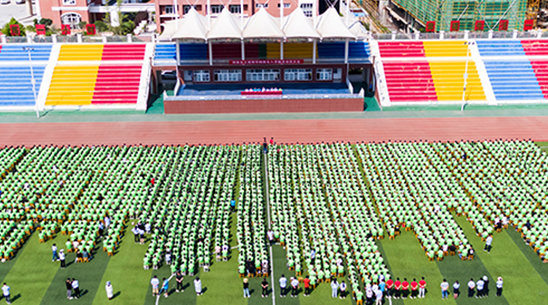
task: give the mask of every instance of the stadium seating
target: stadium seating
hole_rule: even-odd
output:
[[[386,82],[390,99],[394,102],[417,101],[436,101],[437,99],[436,90],[428,62],[388,62],[386,60],[383,64]]]
[[[466,69],[466,61],[430,61],[429,63],[433,81],[435,85],[438,101],[456,101],[462,99],[462,95],[464,83],[463,76]],[[470,60],[468,63],[468,75],[465,99],[468,100],[481,101],[486,100],[484,92],[474,61]]]
[[[52,45],[44,44],[23,45],[17,44],[5,44],[0,46],[0,62],[17,61],[29,61],[29,51],[22,49],[25,47],[29,47],[33,50],[30,50],[31,59],[34,61],[48,61],[51,53]]]
[[[313,56],[313,43],[284,43],[284,59],[311,59]],[[280,59],[280,43],[267,43],[267,59]]]
[[[537,80],[543,95],[544,99],[548,99],[548,60],[531,60],[531,65],[534,71]]]
[[[69,44],[62,44],[58,60],[61,61],[111,61],[144,60],[146,44]]]
[[[484,60],[484,62],[492,87],[497,100],[541,100],[545,98],[537,80],[537,77],[533,69],[530,61],[526,59],[516,61]],[[540,69],[539,74],[544,73]]]
[[[79,106],[95,104],[125,104],[136,103],[138,94],[142,66],[133,65],[90,65],[84,66],[57,66],[54,71],[48,94],[46,101],[46,106],[63,106],[74,105]]]
[[[465,43],[465,41],[456,40],[440,41],[429,41],[427,40],[423,42],[424,51],[425,57],[467,57],[468,47]]]
[[[31,71],[30,66],[2,66],[0,69],[0,107],[5,106],[31,106],[35,105],[35,98],[32,86],[31,78]],[[35,81],[35,85],[36,95],[39,92],[45,68],[45,66],[39,66],[33,65],[33,70]]]
[[[155,49],[154,60],[176,60],[176,45],[174,44],[156,44]]]
[[[524,51],[527,56],[547,56],[548,54],[548,42],[545,40],[522,40],[521,43]]]
[[[424,57],[425,53],[423,43],[422,41],[379,41],[378,44],[381,57]]]
[[[481,56],[485,57],[486,56],[525,56],[525,53],[521,43],[515,40],[476,40],[476,43]]]
[[[183,61],[206,60],[208,59],[208,45],[204,43],[181,43],[179,51],[180,51],[180,60]]]
[[[345,53],[345,42],[325,42],[317,44],[318,56],[319,59],[344,59]],[[369,57],[370,53],[369,44],[364,42],[349,42],[349,59],[364,59]]]

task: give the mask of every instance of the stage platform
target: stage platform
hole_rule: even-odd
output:
[[[182,86],[175,96],[168,96],[164,97],[165,114],[217,113],[253,113],[286,112],[358,112],[364,111],[364,98],[356,94],[350,94],[346,84],[283,84],[233,84],[211,85],[190,85]],[[284,91],[282,95],[245,96],[240,93],[246,89],[253,88],[280,88]]]

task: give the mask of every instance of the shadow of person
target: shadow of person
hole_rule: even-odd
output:
[[[11,298],[12,303],[13,302],[20,298],[21,298],[21,294],[20,293],[16,295]]]
[[[80,292],[80,297],[84,296],[85,295],[89,292],[86,288],[85,290],[82,290],[81,294]]]
[[[202,294],[203,294],[208,290],[207,287],[203,287],[202,290]]]
[[[121,293],[121,291],[119,291],[114,294],[112,299],[114,299],[120,295]]]

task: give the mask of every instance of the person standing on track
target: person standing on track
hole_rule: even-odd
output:
[[[55,243],[53,244],[52,245],[52,262],[56,262],[54,261],[59,260],[58,253],[58,249]]]

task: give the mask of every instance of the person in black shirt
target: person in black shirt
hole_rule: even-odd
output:
[[[66,281],[67,298],[68,299],[73,299],[72,294],[72,283],[70,278],[69,277]]]
[[[261,282],[262,292],[262,297],[268,296],[268,285],[269,285],[267,281],[266,277],[264,277],[262,283]]]
[[[176,292],[184,292],[183,285],[183,280],[184,278],[182,274],[179,269],[176,274],[176,281],[177,285]]]

